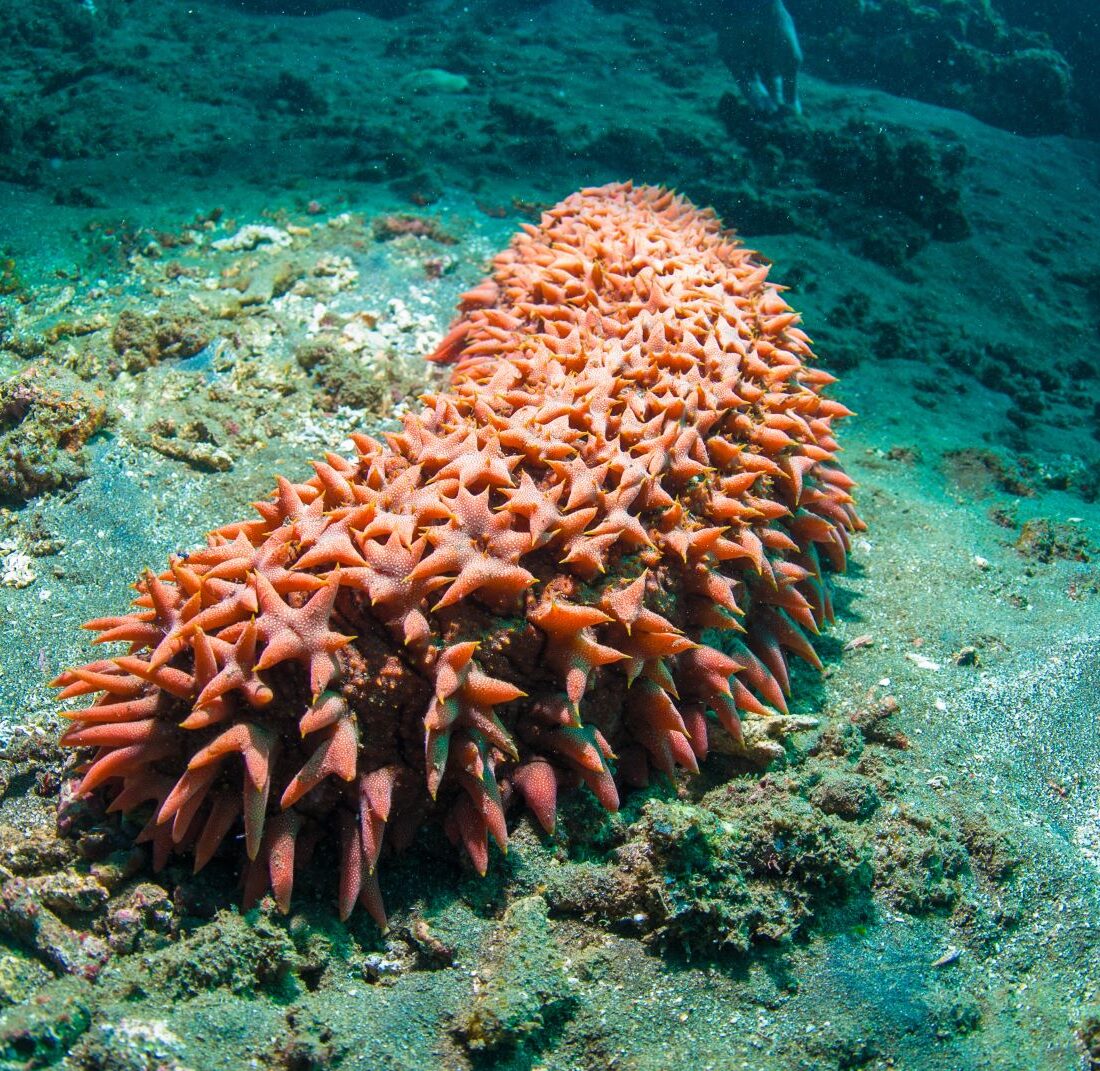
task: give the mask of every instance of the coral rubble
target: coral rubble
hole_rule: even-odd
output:
[[[134,612],[87,623],[101,642],[124,642],[130,651],[64,672],[56,681],[63,698],[98,695],[61,739],[66,746],[91,749],[76,794],[104,793],[110,811],[149,813],[139,839],[151,842],[157,866],[178,850],[202,869],[234,829],[244,827],[246,903],[271,889],[281,910],[288,911],[296,869],[327,852],[339,852],[339,909],[345,918],[359,901],[384,923],[376,867],[384,844],[400,848],[432,814],[484,874],[491,840],[506,850],[508,806],[522,802],[551,831],[559,790],[586,784],[609,810],[618,807],[619,785],[645,783],[650,771],[696,770],[716,733],[727,751],[742,738],[740,720],[785,714],[788,653],[820,666],[810,638],[833,615],[823,567],[844,568],[850,532],[860,528],[831,427],[848,410],[819,392],[833,377],[810,366],[810,342],[763,264],[709,213],[661,189],[617,185],[576,193],[518,234],[485,281],[461,297],[461,314],[434,356],[455,363],[449,392],[432,397],[385,444],[357,435],[354,461],[329,453],[305,483],[280,479],[273,498],[256,504],[259,516],[214,530],[204,547],[140,578]]]

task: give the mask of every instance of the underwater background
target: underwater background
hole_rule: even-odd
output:
[[[1064,0],[801,0],[740,2],[403,0],[0,0],[0,1067],[99,1069],[841,1069],[1100,1069],[1100,396],[1100,8]],[[81,621],[125,610],[133,580],[268,495],[276,473],[304,479],[310,458],[350,449],[349,432],[382,433],[447,375],[424,360],[446,331],[457,301],[522,225],[579,188],[628,179],[671,187],[719,216],[772,264],[851,417],[838,434],[863,520],[847,572],[832,581],[838,620],[815,643],[826,671],[795,670],[791,729],[757,762],[712,755],[697,777],[654,780],[610,816],[584,791],[566,800],[553,837],[523,817],[482,879],[433,827],[386,866],[381,882],[391,920],[386,934],[363,911],[340,923],[328,870],[298,876],[290,916],[269,901],[242,914],[232,857],[193,879],[186,860],[155,873],[129,826],[57,832],[57,803],[77,763],[56,744],[63,725],[49,680],[93,655]],[[791,54],[802,52],[795,108]]]

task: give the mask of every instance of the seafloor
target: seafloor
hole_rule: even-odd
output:
[[[394,4],[384,20],[358,10],[287,19],[212,3],[55,3],[15,4],[0,13],[0,502],[0,1061],[2,1068],[267,1069],[1064,1069],[1100,1067],[1100,522],[1095,472],[1100,453],[1100,176],[1094,117],[1068,72],[1083,46],[989,19],[988,6],[896,4],[806,5],[804,117],[761,118],[741,103],[703,25],[631,4]],[[709,203],[772,261],[851,409],[842,437],[868,529],[836,589],[838,624],[821,642],[826,674],[798,673],[793,710],[800,729],[776,741],[770,766],[712,757],[701,776],[630,795],[616,817],[578,795],[551,839],[520,820],[510,853],[479,880],[434,829],[382,874],[393,927],[384,936],[364,914],[339,924],[328,872],[300,878],[292,916],[237,910],[232,861],[194,878],[181,866],[155,874],[123,830],[59,838],[53,814],[73,760],[54,747],[60,724],[46,681],[89,652],[78,622],[123,608],[133,578],[267,493],[275,472],[306,473],[308,457],[344,447],[349,429],[383,429],[436,375],[424,362],[463,290],[519,224],[581,185],[626,178],[675,184],[696,202]],[[930,75],[928,41],[950,42],[951,67]],[[878,72],[865,58],[889,31],[894,65]]]

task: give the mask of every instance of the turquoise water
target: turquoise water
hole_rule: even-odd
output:
[[[0,5],[0,830],[0,1066],[87,1068],[968,1068],[1071,1069],[1100,1067],[1100,522],[1095,473],[1100,454],[1100,178],[1100,15],[1068,0],[804,0],[669,4],[607,0],[366,2],[31,0]],[[624,180],[663,185],[714,211],[771,265],[852,417],[837,432],[867,531],[853,536],[849,572],[831,580],[837,621],[815,642],[825,673],[796,667],[788,717],[759,726],[752,752],[715,748],[697,776],[656,777],[609,816],[586,789],[566,795],[553,836],[513,807],[507,857],[492,846],[484,879],[428,818],[380,872],[391,928],[383,933],[363,910],[341,923],[335,905],[336,853],[323,848],[296,875],[292,913],[239,907],[243,830],[197,879],[186,858],[154,871],[148,848],[131,849],[143,821],[66,810],[77,758],[55,744],[63,728],[50,679],[99,655],[81,621],[125,612],[133,581],[268,496],[277,473],[303,481],[326,451],[354,457],[351,432],[391,433],[422,394],[446,389],[448,371],[425,361],[497,251],[575,189]]]

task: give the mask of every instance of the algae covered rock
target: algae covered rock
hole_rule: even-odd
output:
[[[556,945],[548,920],[546,902],[539,896],[529,896],[516,901],[508,908],[494,942],[494,968],[483,983],[469,1010],[455,1025],[456,1032],[470,1052],[500,1054],[526,1046],[537,1046],[542,1037],[575,1013],[578,1001],[574,982],[569,979],[567,961]]]
[[[148,882],[142,882],[117,898],[112,904],[106,920],[109,945],[114,953],[123,953],[164,947],[168,942],[169,937],[178,934],[178,918],[171,899],[164,888]]]
[[[41,991],[37,999],[11,1008],[0,1017],[0,1066],[27,1068],[50,1066],[62,1059],[72,1046],[90,1027],[92,1020],[92,988],[88,982],[69,982],[64,985],[52,985]]]
[[[1006,21],[1004,3],[994,5],[982,0],[957,0],[944,4],[918,3],[907,0],[843,0],[839,3],[808,0],[795,8],[810,70],[814,72],[845,72],[845,78],[898,94],[965,111],[981,120],[1025,135],[1067,133],[1075,126],[1080,99],[1068,53],[1055,49],[1046,34],[1024,25],[1049,5],[1028,4],[1032,18]],[[1084,15],[1077,7],[1072,17],[1045,13],[1040,18],[1049,25],[1079,23]]]
[[[84,447],[89,438],[104,425],[107,408],[73,385],[68,377],[51,374],[48,380],[42,369],[32,367],[0,384],[0,502],[22,503],[45,492],[72,485],[87,476],[88,459]]]
[[[277,995],[292,996],[298,988],[293,976],[297,960],[295,948],[286,931],[261,915],[245,918],[233,912],[223,910],[214,921],[188,937],[149,956],[146,962],[149,978],[153,986],[176,999],[182,1000],[216,989],[242,994],[264,991]]]
[[[901,820],[882,829],[876,839],[876,885],[894,906],[910,914],[920,915],[950,909],[961,899],[963,891],[961,881],[968,868],[967,848],[955,837],[949,821],[903,811]]]
[[[654,869],[650,882],[651,912],[660,922],[661,938],[690,952],[747,951],[756,941],[781,942],[791,939],[813,921],[822,905],[870,888],[872,873],[870,854],[862,836],[850,834],[839,819],[823,813],[796,795],[758,793],[757,799],[742,800],[740,807],[705,809],[676,802],[650,801],[640,827],[651,848]]]
[[[26,1002],[47,983],[53,979],[52,973],[44,966],[19,955],[4,951],[0,953],[0,1007]]]
[[[98,1022],[89,1029],[74,1047],[68,1056],[73,1066],[90,1069],[109,1069],[113,1071],[192,1071],[191,1065],[183,1063],[180,1058],[185,1050],[185,1041],[171,1029],[166,1021],[126,1016],[116,1021]]]
[[[824,813],[847,819],[867,818],[877,809],[881,802],[873,783],[868,779],[856,774],[836,774],[822,778],[811,791],[810,801]]]
[[[124,310],[119,316],[111,335],[111,344],[128,371],[138,372],[165,359],[190,357],[202,351],[213,340],[214,332],[197,309],[166,305],[151,313],[145,313],[134,310]]]

